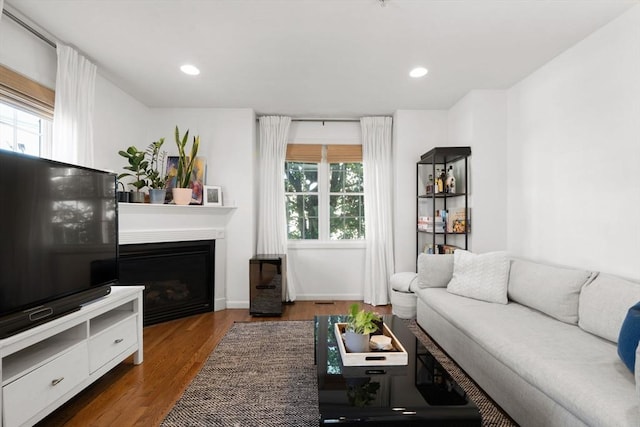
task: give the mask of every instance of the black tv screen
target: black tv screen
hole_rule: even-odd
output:
[[[0,204],[2,211],[0,223],[0,316],[27,310],[45,303],[115,282],[118,274],[117,258],[118,254],[118,227],[115,174],[23,155],[0,150]]]

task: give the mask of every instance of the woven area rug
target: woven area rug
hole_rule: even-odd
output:
[[[223,338],[180,399],[164,420],[161,426],[223,426],[227,427],[243,426],[317,426],[319,418],[316,372],[314,362],[313,321],[269,321],[249,323],[235,323]],[[511,426],[515,425],[413,321],[409,321],[408,326],[471,397],[480,409],[484,426]]]

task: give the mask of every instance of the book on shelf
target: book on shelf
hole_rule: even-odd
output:
[[[425,244],[424,249],[423,247],[423,252],[427,254],[453,254],[455,250],[460,248],[452,245],[438,244],[435,245],[431,244]]]
[[[469,214],[465,215],[465,207],[459,208],[450,208],[447,217],[447,232],[452,233],[464,233],[470,231],[470,227]]]
[[[434,223],[433,217],[425,216],[419,216],[417,226],[419,231],[434,232],[434,226],[436,231],[445,231],[446,227],[446,223],[441,217],[437,217]]]

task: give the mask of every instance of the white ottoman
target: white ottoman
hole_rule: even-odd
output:
[[[417,305],[417,297],[411,290],[412,283],[417,280],[417,274],[410,272],[401,272],[393,275],[390,280],[390,298],[392,306],[392,313],[397,316],[404,319],[412,319],[416,317]]]

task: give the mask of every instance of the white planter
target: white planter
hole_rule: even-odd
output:
[[[354,353],[362,353],[370,351],[369,345],[369,341],[370,337],[369,334],[360,334],[349,331],[344,333],[344,340],[347,351]]]
[[[179,205],[187,205],[191,202],[192,194],[192,188],[172,188],[174,204]]]

